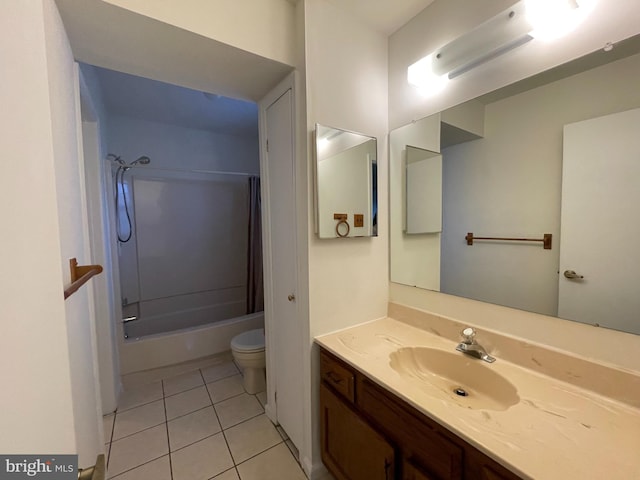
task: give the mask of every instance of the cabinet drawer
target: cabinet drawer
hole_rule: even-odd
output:
[[[320,360],[320,367],[321,379],[338,393],[351,402],[355,402],[355,374],[347,365],[332,355],[321,349]]]
[[[440,432],[438,428],[430,425],[430,421],[419,412],[412,413],[408,407],[404,407],[397,398],[378,387],[364,377],[358,384],[358,405],[363,413],[386,435],[402,446],[403,456],[407,458],[411,458],[414,465],[420,465],[423,472],[421,477],[414,471],[414,478],[422,478],[448,480],[460,480],[462,477],[463,449]]]

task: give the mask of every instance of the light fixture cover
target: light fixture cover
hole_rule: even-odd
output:
[[[482,63],[524,43],[532,38],[528,34],[531,28],[526,16],[526,5],[521,1],[498,14],[469,32],[459,37],[433,53],[433,72],[439,75],[448,74],[452,78]]]

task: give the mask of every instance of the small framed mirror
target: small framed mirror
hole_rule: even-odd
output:
[[[315,134],[316,224],[316,232],[320,238],[377,237],[377,138],[322,125],[316,124]]]

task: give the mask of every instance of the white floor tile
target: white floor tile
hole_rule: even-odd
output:
[[[201,369],[204,379],[206,383],[211,383],[230,376],[239,374],[239,370],[233,362],[229,361],[215,365],[214,365]]]
[[[103,415],[103,419],[104,443],[110,443],[112,435],[115,416],[115,414]]]
[[[257,399],[258,399],[263,407],[267,404],[267,396],[266,391],[264,391],[256,394]]]
[[[115,477],[114,480],[172,480],[169,456],[167,455],[155,460]]]
[[[112,443],[108,471],[109,478],[139,466],[169,453],[167,433],[165,424],[162,424],[116,441]]]
[[[208,407],[172,420],[168,422],[169,439],[171,451],[175,451],[188,445],[196,442],[221,431],[221,428],[213,407]]]
[[[241,375],[233,375],[233,376],[207,384],[207,388],[214,404],[245,392],[243,385],[243,379]]]
[[[267,417],[263,414],[230,428],[224,432],[227,442],[235,463],[238,464],[260,453],[265,451],[283,441],[275,427]]]
[[[306,477],[286,446],[282,443],[258,455],[237,466],[237,469],[242,480],[306,480]]]
[[[225,429],[265,412],[255,396],[244,393],[243,394],[218,403],[214,407],[218,415],[222,428]]]
[[[194,370],[194,371],[186,373],[163,380],[164,390],[165,396],[169,396],[203,385],[203,380],[199,370]]]
[[[123,412],[116,413],[113,434],[114,441],[149,428],[166,422],[164,404],[164,400],[158,400],[151,403],[130,409]]]
[[[212,480],[240,480],[236,470],[237,469],[233,468],[213,478]]]
[[[170,420],[203,408],[212,404],[206,388],[203,386],[165,398],[167,417],[168,420]]]
[[[125,389],[119,399],[117,412],[121,412],[125,410],[139,406],[163,398],[162,384],[159,382],[135,386],[131,386]]]
[[[173,480],[207,480],[233,467],[233,462],[222,433],[219,433],[175,452],[171,452],[171,457],[173,472]]]

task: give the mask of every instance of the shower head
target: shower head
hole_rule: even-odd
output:
[[[121,165],[121,166],[125,166],[126,164],[122,159],[120,156],[110,153],[107,156],[107,158],[111,158],[114,161]]]
[[[149,157],[147,156],[140,156],[138,159],[134,160],[131,164],[132,166],[138,164],[142,165],[146,165],[150,163],[151,161]]]

